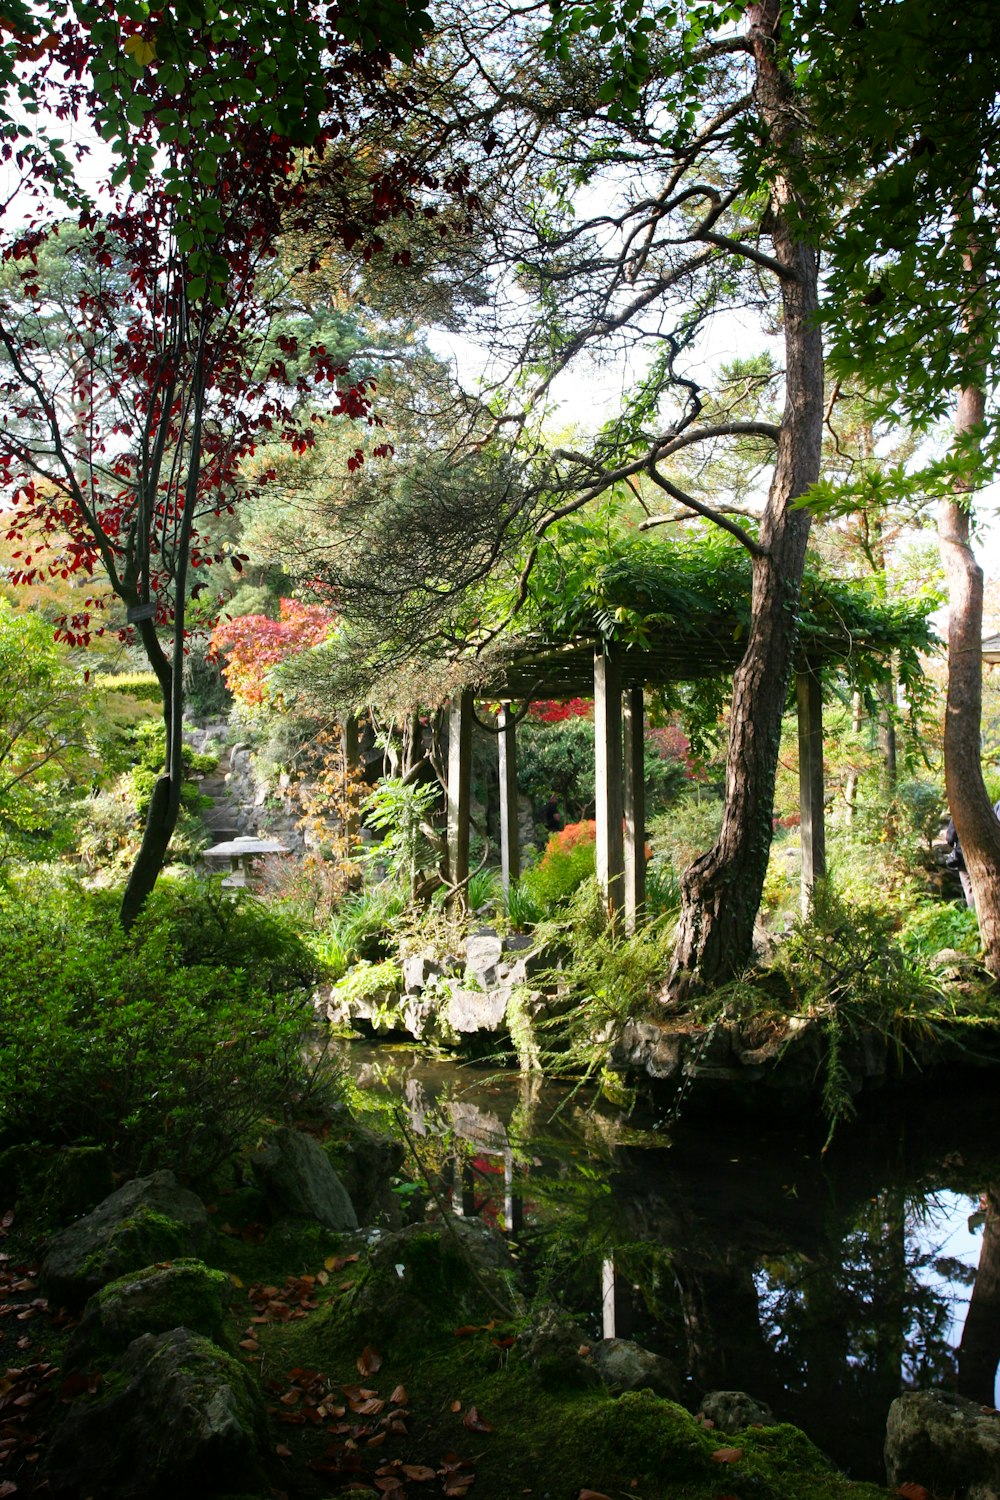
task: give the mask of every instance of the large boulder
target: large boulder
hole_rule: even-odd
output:
[[[910,1482],[958,1500],[1000,1500],[1000,1414],[947,1391],[907,1392],[893,1402],[888,1415],[885,1449],[886,1477],[891,1488]]]
[[[143,1333],[155,1334],[182,1327],[224,1348],[228,1343],[227,1314],[233,1291],[230,1277],[193,1259],[182,1259],[169,1264],[147,1267],[110,1283],[88,1300],[82,1320],[71,1336],[66,1365],[77,1365],[102,1354],[122,1352]]]
[[[511,1287],[516,1269],[501,1235],[479,1220],[451,1218],[431,1222],[423,1221],[382,1236],[372,1247],[364,1272],[352,1292],[331,1315],[348,1323],[365,1342],[375,1343],[382,1353],[441,1334],[451,1337],[456,1327],[483,1324],[488,1318],[509,1316],[515,1310]]]
[[[679,1400],[682,1384],[680,1373],[670,1361],[645,1349],[631,1340],[606,1337],[591,1347],[591,1359],[600,1377],[614,1395],[647,1389],[658,1395],[674,1401]]]
[[[405,1148],[402,1142],[373,1130],[354,1121],[348,1121],[343,1132],[329,1148],[333,1163],[361,1223],[392,1221],[394,1204],[390,1184],[401,1168],[405,1157]]]
[[[78,1398],[54,1437],[45,1462],[50,1494],[58,1500],[178,1500],[196,1500],[245,1488],[256,1491],[264,1483],[258,1457],[266,1438],[266,1415],[251,1378],[239,1363],[205,1339],[178,1327],[170,1332],[138,1337],[105,1377],[102,1395]]]
[[[103,1201],[92,1212],[53,1236],[43,1248],[42,1277],[51,1301],[78,1308],[100,1288],[126,1274],[158,1262],[199,1254],[210,1235],[207,1212],[199,1197],[180,1186],[170,1171],[159,1171],[146,1178],[133,1179]]]
[[[251,1163],[259,1185],[270,1205],[280,1215],[311,1219],[336,1232],[345,1232],[358,1228],[357,1215],[346,1190],[322,1147],[314,1138],[302,1132],[284,1127],[277,1129]]]

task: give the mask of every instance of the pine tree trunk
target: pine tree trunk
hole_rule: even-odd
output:
[[[746,652],[734,678],[726,777],[726,805],[719,842],[683,874],[681,915],[668,991],[674,997],[727,980],[749,961],[771,843],[774,787],[781,728],[797,633],[798,606],[810,521],[809,512],[793,509],[793,503],[819,476],[823,411],[823,364],[820,334],[816,326],[818,261],[815,251],[795,237],[795,195],[788,179],[778,168],[773,179],[769,226],[776,258],[785,269],[782,285],[786,363],[785,404],[773,479],[758,538],[766,554],[753,560],[752,613]],[[750,8],[760,108],[780,157],[796,151],[799,129],[788,78],[775,56],[780,10],[776,0]]]
[[[957,498],[942,502],[939,514],[939,545],[948,583],[949,605],[948,644],[948,677],[944,740],[944,761],[948,802],[972,884],[987,968],[1000,979],[1000,828],[984,783],[981,764],[983,575],[971,548],[969,507]],[[980,389],[967,388],[960,394],[955,429],[960,436],[970,432],[984,420],[984,395]]]

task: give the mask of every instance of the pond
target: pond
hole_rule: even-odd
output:
[[[992,1407],[1000,1348],[1000,1157],[995,1090],[974,1075],[954,1086],[875,1099],[823,1152],[823,1131],[765,1127],[740,1119],[681,1117],[637,1128],[606,1102],[559,1084],[449,1064],[407,1049],[353,1042],[348,1053],[357,1084],[372,1100],[392,1101],[434,1195],[454,1212],[481,1215],[511,1236],[534,1291],[574,1312],[586,1338],[626,1337],[672,1359],[685,1372],[685,1403],[694,1409],[707,1389],[741,1389],[768,1403],[778,1419],[793,1422],[853,1477],[884,1481],[882,1451],[888,1407],[901,1390],[944,1385]]]

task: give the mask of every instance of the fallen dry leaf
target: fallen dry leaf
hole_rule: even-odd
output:
[[[279,1457],[286,1458],[290,1458],[292,1455],[292,1450],[283,1444],[280,1444],[275,1447],[275,1452]]]
[[[453,1400],[450,1405],[450,1411],[453,1413],[457,1413],[461,1411],[462,1407],[462,1403],[458,1400]]]
[[[463,1426],[470,1431],[488,1433],[493,1431],[492,1424],[480,1415],[476,1407],[472,1405],[463,1417]]]
[[[394,1390],[389,1398],[390,1404],[400,1406],[404,1406],[408,1405],[409,1399],[405,1386],[400,1383]]]
[[[382,1364],[382,1356],[372,1347],[367,1345],[357,1359],[356,1364],[360,1374],[367,1376],[377,1373]]]
[[[927,1488],[915,1482],[904,1482],[893,1492],[904,1500],[929,1500],[929,1492]]]
[[[324,1262],[324,1267],[325,1271],[340,1272],[346,1265],[359,1261],[359,1254],[354,1254],[342,1257],[334,1256],[329,1256]]]
[[[425,1465],[402,1464],[401,1471],[406,1477],[416,1482],[424,1482],[434,1480],[436,1470]]]
[[[719,1463],[735,1463],[742,1455],[743,1449],[728,1447],[716,1449],[711,1455],[712,1460]]]
[[[579,1493],[578,1500],[610,1500],[610,1497],[603,1493],[584,1488]]]

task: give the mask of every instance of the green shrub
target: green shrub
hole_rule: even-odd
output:
[[[476,913],[488,906],[498,907],[503,903],[503,897],[500,872],[495,868],[485,868],[470,875],[467,890],[467,901],[470,912]]]
[[[223,897],[218,888],[187,880],[162,880],[128,935],[117,922],[118,894],[89,891],[63,876],[43,877],[35,870],[30,881],[8,874],[0,884],[0,1148],[25,1143],[102,1146],[119,1172],[170,1166],[188,1181],[205,1181],[252,1138],[265,1118],[295,1118],[324,1100],[332,1080],[324,1064],[303,1061],[303,1042],[314,1020],[311,998],[316,962],[289,926],[251,899]]]
[[[651,916],[656,916],[677,910],[680,906],[681,894],[679,877],[669,859],[662,857],[651,859],[646,870],[646,911]]]
[[[595,876],[595,849],[596,827],[593,821],[569,825],[551,836],[541,859],[523,875],[520,885],[526,895],[545,911],[549,911],[566,903],[583,882]]]
[[[678,799],[669,812],[649,819],[648,836],[655,858],[667,858],[675,871],[681,872],[699,856],[714,845],[719,835],[724,808],[722,798],[714,789],[699,787]]]
[[[402,983],[402,972],[398,962],[390,958],[377,963],[362,961],[353,967],[333,988],[333,995],[345,1002],[359,1002],[372,1000],[387,993],[398,992]]]

